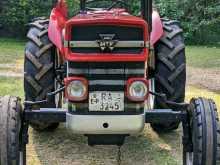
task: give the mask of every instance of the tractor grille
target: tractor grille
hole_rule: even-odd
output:
[[[144,62],[129,63],[109,63],[111,62],[105,63],[78,63],[70,62],[69,64],[68,75],[71,76],[78,76],[87,78],[89,82],[89,90],[90,92],[95,91],[125,91],[126,80],[130,78],[140,77],[144,77],[145,75],[145,66]],[[142,113],[144,109],[144,104],[136,103],[131,102],[125,98],[125,113],[127,114],[131,112],[132,114],[137,113]],[[88,112],[88,99],[87,102],[81,103],[74,103],[75,108],[77,113],[96,113],[94,112]],[[102,112],[105,113],[107,112]]]
[[[115,35],[114,40],[123,41],[142,41],[144,40],[143,35],[143,29],[139,27],[132,27],[111,25],[93,25],[89,26],[74,26],[72,29],[72,41],[96,41],[101,39],[99,34],[113,34]],[[116,53],[137,54],[141,53],[141,52],[143,48],[134,48],[130,47],[128,48],[116,48],[110,53]],[[101,52],[100,48],[93,48],[89,47],[87,48],[71,48],[72,52],[79,53],[104,53],[102,52]]]

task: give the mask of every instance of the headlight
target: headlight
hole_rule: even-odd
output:
[[[127,91],[128,98],[133,101],[143,101],[147,98],[148,92],[148,88],[147,81],[144,79],[131,79],[130,81],[129,79],[127,86],[128,86]]]
[[[68,93],[70,96],[79,98],[84,96],[86,92],[86,88],[82,82],[77,80],[75,81],[70,82],[70,83],[67,88]]]
[[[67,78],[67,79],[65,83],[66,87],[66,91],[67,97],[69,100],[76,101],[81,101],[86,99],[87,97],[87,89],[88,89],[87,85],[88,87],[87,83],[88,84],[86,80],[82,78]]]

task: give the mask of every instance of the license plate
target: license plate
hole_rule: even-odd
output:
[[[104,91],[102,92],[93,92],[89,94],[89,111],[123,111],[124,109],[124,93],[122,92],[110,92]]]

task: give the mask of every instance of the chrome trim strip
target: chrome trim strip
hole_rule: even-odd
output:
[[[123,80],[90,80],[89,83],[89,85],[121,85],[121,86],[125,85],[125,81]]]
[[[124,74],[124,69],[90,69],[89,72],[91,74]]]
[[[79,69],[69,68],[69,73],[74,74],[126,74],[130,75],[135,74],[133,75],[140,74],[145,74],[145,70],[143,69]]]
[[[114,47],[125,48],[130,47],[135,48],[133,47],[140,48],[144,48],[146,45],[147,44],[143,41],[118,41]]]
[[[98,48],[99,46],[99,44],[95,41],[69,41],[69,47],[74,48],[89,48],[87,47],[92,48],[90,47],[94,48]]]
[[[89,69],[79,69],[69,68],[69,73],[72,74],[88,74],[89,73]]]
[[[69,65],[69,61],[67,61],[67,77],[69,77],[70,70]]]
[[[65,40],[63,41],[64,47],[68,47],[69,45],[69,41]]]
[[[145,74],[145,69],[125,69],[125,74]]]
[[[100,47],[97,41],[64,41],[64,47],[68,47],[68,46],[72,48],[98,48]],[[113,46],[116,48],[130,48],[128,47],[137,48],[149,48],[149,41],[143,42],[145,41],[117,41],[117,43]]]

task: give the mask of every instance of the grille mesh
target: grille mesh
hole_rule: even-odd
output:
[[[114,40],[123,41],[142,41],[144,40],[143,35],[143,29],[139,27],[133,27],[110,25],[112,26],[106,25],[95,25],[91,26],[74,26],[72,29],[72,41],[96,41],[101,39],[99,34],[113,34],[115,35]],[[138,54],[142,52],[142,48],[134,48],[131,47],[127,48],[116,48],[111,52],[114,53]],[[71,48],[72,52],[79,53],[101,53],[101,49],[99,48]]]

